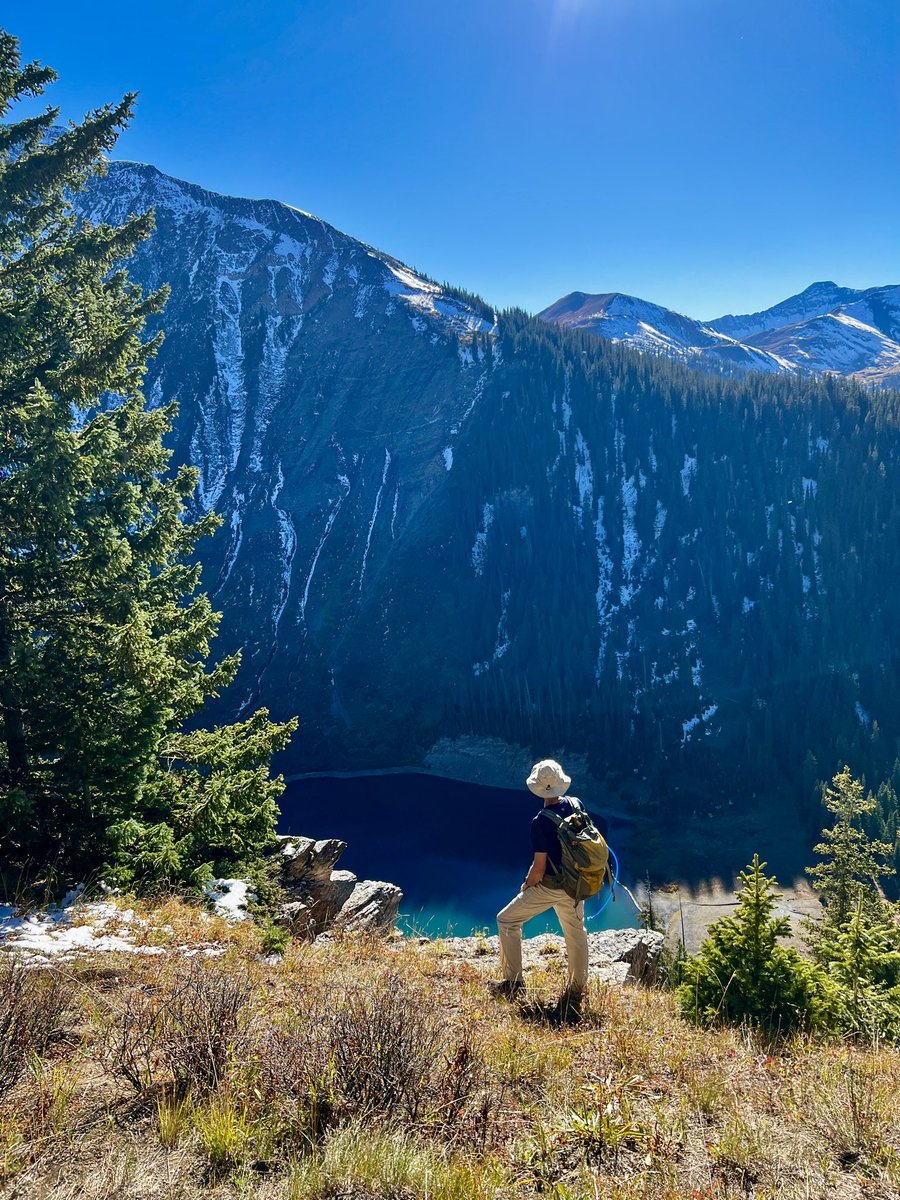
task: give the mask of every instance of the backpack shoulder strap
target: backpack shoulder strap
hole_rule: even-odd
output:
[[[538,815],[544,815],[551,819],[558,828],[568,819],[556,813],[551,812],[545,806]],[[580,800],[574,797],[565,797],[573,807],[571,811],[585,813],[586,811]]]

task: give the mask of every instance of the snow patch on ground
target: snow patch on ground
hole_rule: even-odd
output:
[[[571,420],[572,410],[570,399],[570,386],[571,374],[567,368],[565,375],[564,392],[561,407],[561,412],[564,432],[568,432]]]
[[[634,574],[641,551],[641,542],[636,529],[637,488],[634,476],[623,481],[622,488],[623,552],[623,572],[625,580],[621,588],[620,603],[624,606],[630,602],[637,590],[634,581]]]
[[[241,879],[219,878],[211,880],[204,890],[216,914],[230,921],[239,921],[248,919],[247,904],[257,898],[250,891],[247,882]]]
[[[601,633],[601,637],[595,672],[595,680],[599,685],[612,614],[609,601],[612,590],[613,563],[606,537],[604,525],[604,499],[601,495],[598,501],[598,513],[595,525],[595,535],[598,575],[596,598],[598,621]]]
[[[278,627],[288,601],[291,585],[293,562],[297,546],[296,532],[291,515],[285,510],[279,507],[277,502],[284,484],[284,478],[280,460],[276,469],[276,483],[271,495],[271,504],[276,514],[281,552],[281,572],[282,580],[280,596],[273,610],[273,631],[277,638]]]
[[[225,584],[229,578],[241,548],[243,538],[242,519],[242,507],[245,499],[244,495],[235,489],[233,499],[234,507],[231,514],[229,544],[225,559],[216,590],[218,592]]]
[[[0,949],[21,955],[26,959],[67,961],[86,954],[116,952],[157,956],[167,952],[164,946],[139,944],[134,938],[148,928],[150,923],[136,914],[133,909],[123,909],[109,901],[86,902],[79,887],[69,892],[59,903],[40,910],[26,911],[0,904]],[[211,943],[201,947],[173,946],[172,951],[186,955],[200,953],[212,957],[224,953],[224,947]],[[215,881],[241,883],[246,887],[243,881]]]
[[[491,332],[492,325],[463,302],[452,297],[445,295],[441,287],[419,276],[401,264],[380,259],[387,269],[384,286],[389,295],[398,299],[414,311],[415,316],[433,319],[458,335],[468,335]],[[371,257],[380,258],[375,253]]]
[[[313,556],[305,584],[299,607],[299,617],[301,622],[305,622],[305,614],[312,582],[320,555],[342,506],[343,502],[351,487],[349,478],[341,473],[337,479],[343,490],[343,494],[337,499],[328,516],[323,532]]]
[[[718,711],[718,706],[714,704],[709,706],[698,715],[687,720],[682,723],[683,735],[681,743],[682,747],[689,741],[695,729],[702,724],[707,724]]]
[[[657,500],[655,520],[654,521],[654,538],[657,542],[660,538],[667,518],[667,511],[661,501]]]
[[[12,907],[0,905],[0,947],[43,957],[70,957],[78,953],[119,951],[157,955],[164,952],[162,947],[136,946],[128,929],[145,923],[130,910],[121,910],[109,902],[87,903],[81,901],[77,891],[69,894],[63,901],[44,910],[22,914]]]
[[[511,642],[506,625],[508,607],[511,591],[507,589],[501,595],[501,611],[497,628],[496,640],[493,655],[493,661],[499,660],[510,648]]]
[[[395,526],[399,500],[399,481],[395,488],[395,492],[393,501],[390,531],[392,540],[395,536]]]

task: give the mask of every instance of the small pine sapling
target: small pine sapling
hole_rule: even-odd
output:
[[[883,906],[878,884],[881,879],[894,873],[888,862],[894,848],[887,843],[871,839],[862,827],[863,818],[875,812],[877,800],[871,793],[865,794],[862,782],[851,777],[849,767],[845,766],[823,791],[823,804],[836,818],[834,825],[823,830],[822,841],[814,848],[821,861],[807,870],[825,905],[825,920],[818,929],[830,924],[839,929],[849,920],[858,901],[874,918]],[[819,935],[816,926],[811,924],[809,930],[810,941],[815,945]]]
[[[775,891],[776,878],[767,876],[757,854],[750,865],[739,875],[740,888],[736,913],[712,923],[698,954],[683,965],[683,981],[676,992],[684,1015],[700,1022],[743,1022],[762,1027],[786,1031],[819,1023],[820,989],[816,968],[802,960],[795,950],[779,945],[779,941],[790,934],[789,918],[773,916],[780,894]]]

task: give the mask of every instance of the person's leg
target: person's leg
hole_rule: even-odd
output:
[[[554,906],[560,897],[558,892],[539,884],[520,893],[498,913],[497,920],[500,949],[500,963],[503,980],[513,983],[522,983],[522,927],[525,922]]]
[[[570,989],[575,992],[582,992],[586,989],[588,981],[588,945],[587,932],[584,920],[584,902],[576,903],[570,896],[558,894],[554,906],[562,928],[566,946],[568,965],[568,980]]]

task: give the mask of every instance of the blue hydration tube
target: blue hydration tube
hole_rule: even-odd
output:
[[[608,905],[615,897],[615,890],[619,883],[619,859],[610,845],[609,853],[614,865],[613,878],[612,886],[607,895],[601,904],[587,919],[590,920],[595,920],[602,914]],[[623,884],[623,889],[638,909],[640,908],[629,889]]]

